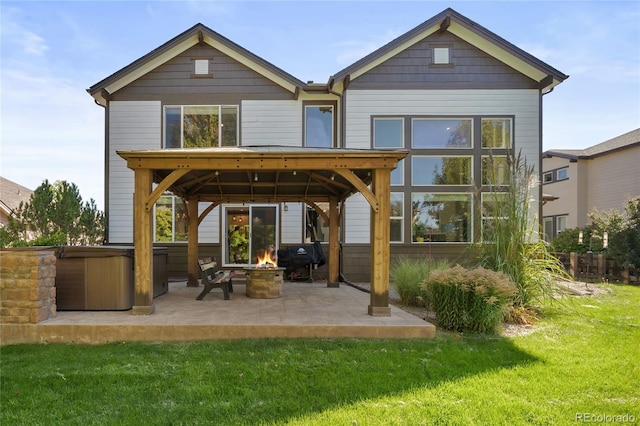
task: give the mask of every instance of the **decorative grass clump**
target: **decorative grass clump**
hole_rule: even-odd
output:
[[[443,327],[450,330],[483,333],[497,333],[506,309],[513,303],[513,299],[517,292],[516,286],[508,276],[502,273],[480,268],[468,270],[459,265],[447,270],[432,271],[423,286],[433,304],[438,324]]]
[[[421,288],[424,282],[431,271],[448,269],[451,265],[445,260],[423,259],[414,259],[403,257],[392,264],[390,271],[391,280],[398,292],[401,300],[403,304],[411,306],[428,307],[429,303],[426,292]]]

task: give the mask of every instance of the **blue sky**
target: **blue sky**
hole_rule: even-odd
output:
[[[96,1],[42,2],[1,0],[0,5],[0,175],[32,189],[40,185],[44,179],[69,181],[77,184],[85,201],[93,197],[100,208],[104,208],[104,110],[94,104],[86,89],[199,22],[304,81],[326,82],[331,75],[445,9],[449,6],[571,77],[544,98],[544,148],[582,149],[640,127],[640,1],[535,1],[465,2],[415,1],[411,2],[359,1],[289,2],[139,1]]]

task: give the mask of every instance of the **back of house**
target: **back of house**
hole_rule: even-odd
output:
[[[89,94],[105,109],[106,137],[106,212],[109,244],[132,244],[134,175],[116,151],[131,150],[245,146],[269,146],[364,149],[405,149],[410,153],[391,174],[390,244],[392,258],[400,256],[456,258],[482,235],[483,198],[494,187],[487,177],[504,172],[507,155],[521,153],[529,165],[540,171],[542,139],[542,96],[569,77],[451,9],[447,9],[327,79],[326,83],[304,82],[199,23],[88,89]],[[223,265],[252,264],[252,248],[265,224],[273,235],[274,249],[319,241],[328,242],[328,225],[318,211],[329,209],[329,204],[310,206],[301,202],[271,203],[230,202],[215,206],[199,225],[199,251],[220,258]],[[370,205],[362,194],[355,194],[346,201],[340,223],[341,271],[350,281],[370,280]],[[169,247],[170,274],[180,276],[186,272],[187,234],[186,208],[180,198],[167,191],[155,204],[154,244]],[[531,210],[531,218],[540,217],[541,191],[537,191]],[[199,207],[200,214],[210,206],[204,202]]]

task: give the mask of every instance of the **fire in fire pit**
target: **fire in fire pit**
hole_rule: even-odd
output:
[[[246,295],[253,298],[261,298],[265,299],[281,297],[283,286],[283,275],[286,268],[277,266],[277,262],[271,255],[274,250],[265,250],[264,255],[258,257],[258,263],[253,267],[251,266],[244,268],[246,281]]]
[[[257,260],[256,268],[277,268],[277,264],[276,259],[273,258],[272,255],[275,251],[271,249],[264,250],[264,251],[262,256],[258,255]]]

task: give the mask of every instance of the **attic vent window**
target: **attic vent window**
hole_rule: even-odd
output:
[[[433,63],[436,64],[450,64],[450,49],[447,47],[436,47],[434,48],[433,49]]]
[[[208,75],[209,73],[209,61],[205,59],[198,59],[194,61],[195,65],[195,69],[194,74],[199,75]]]

